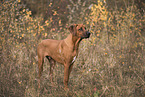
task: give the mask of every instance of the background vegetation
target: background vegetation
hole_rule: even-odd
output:
[[[1,0],[0,3],[0,72],[0,97],[23,97],[21,96],[30,97],[35,97],[39,96],[46,97],[66,97],[64,96],[73,97],[145,97],[145,28],[145,16],[144,12],[145,4],[144,0],[73,0],[5,0]],[[41,85],[42,86],[40,90],[38,90],[37,80],[38,76],[37,57],[36,51],[37,45],[40,41],[47,38],[56,39],[62,39],[66,37],[69,33],[67,27],[74,23],[82,23],[87,26],[87,27],[92,34],[90,38],[82,41],[79,50],[80,50],[79,55],[74,65],[71,75],[69,85],[70,91],[66,92],[63,88],[63,65],[57,64],[54,73],[54,85],[51,85],[48,74],[49,70],[49,62],[45,59],[44,67]]]

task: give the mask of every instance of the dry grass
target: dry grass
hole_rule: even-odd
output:
[[[91,19],[87,16],[87,21],[82,23],[87,25],[91,25],[87,22],[92,23],[91,32],[92,32],[90,39],[84,40],[81,42],[79,50],[79,55],[75,63],[70,77],[69,86],[70,91],[64,91],[63,86],[63,65],[57,64],[54,71],[54,85],[51,84],[49,80],[49,63],[45,58],[44,68],[42,78],[41,86],[42,86],[40,90],[38,90],[37,79],[38,75],[37,58],[36,51],[37,45],[41,40],[46,38],[61,39],[68,35],[68,31],[64,28],[53,28],[48,31],[47,26],[52,27],[49,23],[54,21],[49,20],[43,24],[40,22],[43,20],[41,17],[37,18],[32,18],[29,14],[29,10],[24,10],[19,12],[18,2],[14,3],[10,2],[2,4],[1,15],[0,21],[2,21],[1,26],[0,39],[1,43],[0,48],[0,59],[1,63],[0,68],[0,97],[17,97],[22,96],[29,97],[35,97],[39,96],[44,97],[105,97],[144,97],[145,93],[145,52],[144,48],[145,38],[143,30],[144,26],[143,24],[145,17],[140,15],[136,8],[132,9],[133,11],[129,10],[125,12],[123,10],[119,12],[108,13],[108,18],[110,18],[110,21],[106,20],[107,25],[105,29],[104,25],[104,21],[99,18],[99,16],[95,16],[99,13],[92,13],[89,17],[93,16],[95,19]],[[95,7],[91,10],[96,10]],[[127,14],[131,15],[133,16],[128,16]],[[17,16],[14,14],[17,13]]]

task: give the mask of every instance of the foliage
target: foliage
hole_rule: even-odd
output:
[[[54,86],[50,82],[48,73],[49,71],[49,62],[45,59],[44,67],[41,85],[42,86],[40,90],[38,89],[37,80],[38,73],[37,60],[37,56],[36,52],[37,44],[42,40],[47,38],[56,39],[64,39],[68,34],[67,27],[62,29],[62,20],[58,17],[59,26],[54,27],[54,17],[49,17],[46,21],[42,16],[34,17],[32,15],[32,11],[27,8],[20,0],[7,0],[0,4],[0,27],[0,44],[1,42],[0,48],[1,52],[0,57],[1,64],[0,65],[0,81],[0,96],[30,96],[34,97],[39,96],[51,97],[64,96],[83,97],[81,96],[102,97],[100,96],[106,97],[110,96],[117,97],[132,96],[130,97],[139,96],[145,96],[145,86],[144,88],[145,80],[145,49],[144,51],[145,45],[144,44],[145,38],[143,30],[145,20],[145,16],[141,15],[139,11],[135,5],[129,5],[126,10],[122,9],[116,10],[107,10],[107,5],[105,0],[98,0],[98,2],[94,4],[93,2],[89,8],[91,9],[86,8],[86,3],[80,0],[77,2],[71,2],[77,5],[69,5],[69,13],[68,20],[66,25],[68,26],[72,23],[81,23],[85,24],[91,33],[91,37],[87,40],[83,40],[80,45],[79,50],[80,51],[77,59],[74,65],[70,79],[69,85],[70,91],[67,92],[63,90],[63,66],[58,64],[56,66],[54,73]],[[75,15],[80,11],[84,14],[78,15],[76,19],[74,19]],[[80,7],[83,3],[85,7]],[[55,12],[54,16],[59,13]],[[51,2],[48,6],[52,6]]]

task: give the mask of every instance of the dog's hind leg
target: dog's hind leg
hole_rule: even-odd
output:
[[[41,77],[43,69],[44,58],[42,57],[38,57],[38,62],[39,74],[39,79]]]
[[[53,76],[53,72],[56,62],[56,61],[49,56],[47,56],[45,57],[49,60],[50,66],[50,71],[49,76],[50,74],[50,80],[52,84],[53,82],[53,78],[52,80]]]
[[[39,55],[38,56],[38,66],[39,70],[39,74],[38,78],[39,76],[38,83],[38,88],[40,88],[40,78],[42,74],[43,69],[44,57]]]

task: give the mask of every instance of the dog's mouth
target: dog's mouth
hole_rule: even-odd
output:
[[[82,39],[85,38],[89,38],[90,37],[90,33],[91,32],[87,31],[82,38]]]

